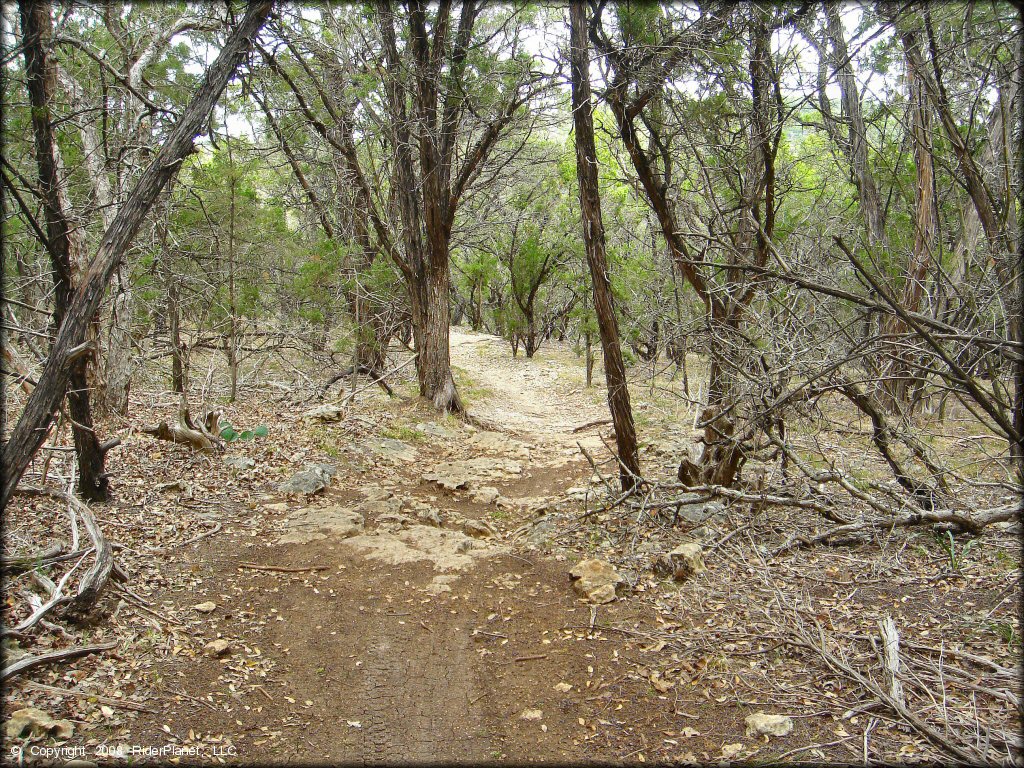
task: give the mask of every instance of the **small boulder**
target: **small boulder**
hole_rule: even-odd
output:
[[[520,714],[520,719],[531,721],[541,720],[543,717],[543,712],[539,709],[524,709]]]
[[[497,536],[497,532],[491,525],[486,522],[481,520],[467,519],[463,524],[462,529],[465,534],[474,538],[491,538]]]
[[[32,738],[41,738],[49,736],[58,739],[68,739],[74,734],[74,726],[69,720],[56,720],[43,710],[33,707],[26,707],[13,712],[7,721],[5,728],[5,735],[10,741],[27,737]]]
[[[216,639],[207,644],[204,648],[204,654],[209,657],[216,658],[225,655],[231,648],[231,643],[225,639]]]
[[[474,502],[486,505],[496,504],[500,494],[497,489],[491,486],[485,486],[477,489],[472,492],[471,497]]]
[[[599,604],[612,602],[622,593],[626,585],[617,570],[607,561],[596,559],[587,559],[579,562],[569,573],[575,592],[592,603]]]
[[[256,466],[256,462],[251,458],[244,456],[229,456],[224,459],[223,462],[226,466],[237,471],[245,471],[253,468]]]
[[[668,569],[675,581],[683,581],[706,570],[702,555],[702,548],[696,542],[688,542],[678,546],[668,554]]]
[[[344,415],[343,411],[339,406],[330,404],[326,404],[309,409],[302,414],[302,420],[308,422],[318,422],[328,423],[341,421]]]
[[[196,605],[192,608],[198,612],[207,614],[212,612],[216,609],[217,605],[214,601],[207,601]]]
[[[789,734],[793,729],[793,722],[792,718],[782,715],[769,714],[759,710],[745,718],[747,737],[755,737],[760,735],[781,737]]]
[[[279,485],[279,491],[283,493],[312,495],[325,489],[330,483],[332,477],[336,474],[336,470],[333,466],[325,464],[310,465],[310,466],[294,475],[290,479]]]

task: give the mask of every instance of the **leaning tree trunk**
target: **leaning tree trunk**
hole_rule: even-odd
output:
[[[186,109],[169,133],[165,142],[104,234],[96,254],[73,296],[38,382],[0,456],[5,473],[0,498],[0,508],[5,507],[30,461],[45,439],[59,405],[71,382],[71,369],[81,351],[91,319],[95,316],[111,278],[157,197],[193,148],[194,137],[199,134],[224,88],[233,77],[271,11],[273,3],[268,0],[249,5],[244,16],[229,36]]]
[[[70,306],[74,288],[73,273],[80,256],[81,244],[69,219],[70,205],[61,179],[59,150],[54,135],[50,109],[57,80],[57,70],[48,53],[52,31],[51,7],[48,2],[23,2],[20,7],[26,65],[26,85],[29,92],[37,166],[44,203],[47,232],[47,244],[52,266],[55,287],[53,321],[54,332],[60,327]],[[68,405],[79,470],[79,493],[89,501],[107,500],[109,484],[104,466],[105,452],[113,445],[101,446],[93,425],[87,370],[89,351],[95,356],[94,346],[68,361]]]
[[[582,0],[573,0],[570,5],[571,64],[572,74],[572,104],[576,137],[576,160],[586,253],[592,279],[593,295],[603,352],[608,402],[615,431],[620,471],[620,484],[624,492],[633,491],[640,477],[637,441],[608,272],[598,186],[597,159],[592,116],[586,12]]]

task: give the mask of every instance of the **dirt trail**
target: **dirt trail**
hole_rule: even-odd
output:
[[[592,434],[582,438],[572,430],[584,424],[608,417],[607,408],[590,396],[585,396],[581,388],[568,374],[564,363],[546,354],[543,348],[534,359],[511,357],[508,343],[497,336],[452,329],[450,339],[452,364],[468,372],[473,380],[492,392],[491,396],[473,407],[474,413],[549,448],[566,449],[578,456],[577,439],[595,440]]]
[[[568,588],[568,560],[518,548],[511,535],[566,488],[585,481],[590,469],[580,459],[573,427],[602,417],[602,409],[580,391],[566,391],[566,365],[543,358],[511,360],[502,341],[481,334],[452,333],[452,361],[487,395],[474,397],[473,412],[516,436],[435,420],[423,407],[410,405],[406,423],[415,424],[418,440],[376,439],[342,442],[335,478],[326,493],[307,501],[271,493],[251,517],[231,519],[225,531],[180,565],[198,574],[198,592],[172,595],[178,607],[213,599],[219,606],[209,618],[200,617],[196,647],[220,635],[230,640],[233,649],[220,660],[203,656],[167,671],[186,695],[147,727],[153,741],[168,738],[159,729],[169,722],[172,734],[195,732],[230,734],[239,761],[421,762],[564,761],[615,757],[617,751],[593,741],[594,698],[582,695],[589,686],[605,684],[619,662],[611,642],[580,651],[578,631],[595,618]],[[238,568],[241,562],[254,562],[289,568],[327,567],[321,572],[273,573]],[[606,620],[628,620],[631,606],[617,604],[600,609]],[[338,426],[316,426],[327,434]]]

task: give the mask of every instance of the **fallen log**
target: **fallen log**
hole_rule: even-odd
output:
[[[95,653],[113,649],[117,644],[117,640],[107,643],[55,651],[37,656],[26,656],[0,670],[0,681],[6,681],[31,669],[51,663],[68,660]]]
[[[44,495],[59,499],[67,503],[73,519],[75,514],[80,517],[92,544],[95,561],[82,578],[76,594],[70,601],[70,609],[77,612],[85,612],[93,607],[108,579],[114,566],[112,546],[103,533],[89,507],[70,493],[48,488],[29,488],[18,489],[18,493],[28,495]],[[52,599],[55,605],[59,601],[60,595],[54,595]]]
[[[213,455],[224,450],[224,444],[219,435],[219,422],[220,412],[215,410],[208,412],[199,425],[193,423],[183,394],[179,408],[177,425],[171,425],[166,422],[161,422],[154,427],[143,428],[141,431],[159,439],[190,446],[194,450]]]
[[[862,536],[868,533],[918,525],[946,526],[976,535],[981,533],[985,527],[994,523],[1021,519],[1024,512],[1019,506],[1011,505],[972,512],[955,510],[939,510],[908,513],[894,517],[884,517],[841,525],[808,538],[799,534],[792,536],[770,553],[770,557],[774,557],[792,549],[811,546],[825,542],[831,542],[838,537]]]

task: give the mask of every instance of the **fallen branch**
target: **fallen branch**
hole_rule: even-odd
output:
[[[904,703],[895,699],[872,681],[848,664],[840,660],[824,647],[824,634],[820,627],[821,645],[817,644],[807,635],[797,628],[796,633],[800,640],[797,644],[816,652],[833,671],[849,677],[861,685],[884,704],[895,712],[915,730],[934,744],[946,750],[968,764],[981,764],[984,760],[984,755],[973,749],[967,749],[951,740],[928,724],[914,713],[909,710]]]
[[[840,537],[858,536],[875,531],[891,530],[895,528],[929,524],[949,524],[969,533],[979,534],[987,525],[1021,518],[1022,510],[1016,506],[1005,506],[971,513],[966,511],[942,510],[924,511],[909,513],[892,518],[884,518],[862,521],[839,526],[811,537],[806,537],[798,534],[791,537],[773,551],[770,556],[774,557],[791,549],[809,546]]]
[[[288,573],[314,572],[330,570],[330,566],[287,567],[277,566],[261,565],[247,562],[239,563],[237,567],[252,570]]]
[[[29,680],[26,684],[30,687],[61,696],[71,696],[93,700],[101,704],[152,714],[156,711],[132,701],[122,700],[112,698],[89,692],[56,687]]]
[[[108,643],[60,650],[36,656],[26,656],[0,670],[0,681],[6,681],[31,669],[48,664],[68,660],[95,653],[110,650],[117,646],[117,641],[112,641]]]
[[[890,697],[900,704],[905,706],[905,698],[900,677],[899,635],[895,623],[891,617],[887,616],[884,620],[879,621],[879,627],[882,639],[882,662]]]
[[[73,521],[77,512],[92,542],[92,550],[95,555],[95,562],[85,574],[80,582],[77,593],[71,601],[71,609],[78,612],[85,612],[92,608],[109,577],[113,566],[113,558],[112,547],[104,535],[89,507],[70,493],[48,488],[36,488],[28,487],[17,492],[28,495],[45,495],[67,502]]]

